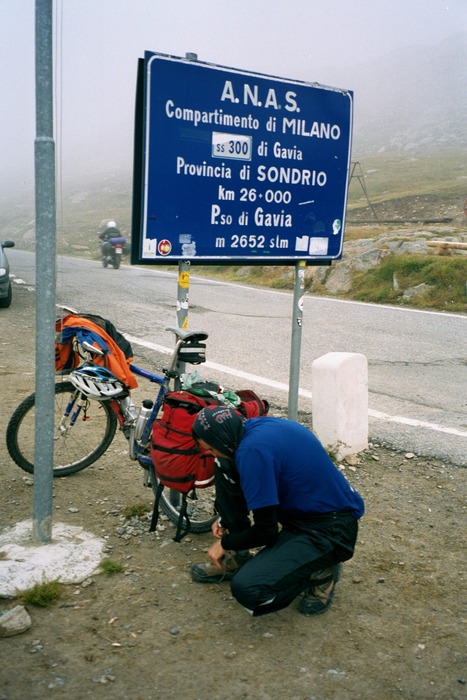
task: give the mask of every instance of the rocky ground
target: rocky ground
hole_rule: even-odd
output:
[[[465,589],[465,472],[455,465],[412,454],[394,452],[387,446],[374,444],[352,465],[341,465],[349,479],[367,502],[355,558],[346,564],[332,607],[322,616],[307,619],[298,613],[297,604],[270,616],[252,619],[231,597],[228,583],[208,586],[192,583],[187,572],[190,562],[204,560],[210,535],[193,535],[177,545],[172,539],[174,529],[164,521],[156,534],[149,533],[148,515],[128,521],[122,511],[134,504],[152,505],[152,493],[143,487],[140,469],[127,458],[124,438],[119,434],[105,456],[89,470],[54,481],[53,521],[79,526],[105,540],[105,556],[122,565],[124,571],[108,576],[98,572],[80,584],[67,586],[63,596],[52,608],[28,608],[33,626],[22,634],[0,639],[0,700],[32,700],[55,697],[142,700],[190,699],[195,700],[363,700],[403,698],[413,700],[460,700],[466,698]],[[8,418],[21,399],[34,389],[34,301],[30,291],[18,287],[12,307],[1,312],[0,369],[2,392],[0,431],[4,436]],[[32,517],[33,481],[9,459],[3,437],[0,446],[0,529]],[[0,600],[0,611],[15,606],[16,599]]]
[[[433,241],[446,241],[467,244],[467,220],[464,201],[460,199],[448,199],[434,195],[407,197],[375,203],[370,206],[350,210],[347,214],[347,232],[352,232],[345,239],[343,258],[330,268],[317,268],[311,271],[314,286],[324,285],[325,292],[332,295],[350,292],[352,287],[352,271],[363,272],[379,265],[385,256],[392,254],[436,254],[437,249],[426,244]],[[451,255],[467,255],[465,250],[451,250]]]
[[[352,292],[352,272],[364,272],[380,265],[383,259],[389,255],[436,254],[437,248],[427,244],[439,241],[467,245],[467,233],[450,225],[438,225],[399,228],[394,226],[389,230],[384,230],[384,227],[370,227],[374,235],[368,238],[363,237],[355,240],[350,240],[345,243],[345,252],[342,259],[334,263],[332,267],[311,268],[309,275],[312,279],[315,286],[323,285],[326,292],[331,295]],[[450,254],[466,257],[467,251],[459,249],[452,249]],[[360,232],[364,233],[365,229],[360,228]]]

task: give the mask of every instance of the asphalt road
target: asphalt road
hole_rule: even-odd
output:
[[[467,419],[466,315],[437,313],[342,301],[305,295],[300,355],[299,410],[311,411],[311,367],[315,359],[329,352],[356,352],[367,356],[369,371],[369,405],[370,439],[422,455],[439,458],[460,465],[466,465]],[[216,379],[227,386],[253,388],[277,404],[286,406],[288,401],[293,313],[293,296],[291,292],[280,292],[198,278],[194,267],[191,272],[189,294],[189,328],[209,332],[208,362],[202,369],[203,377]],[[99,262],[59,256],[57,266],[57,302],[107,317],[123,332],[131,336],[137,361],[146,366],[160,351],[173,346],[173,336],[164,329],[176,323],[177,269],[167,274],[155,266],[139,268],[125,265],[118,270],[103,269]],[[33,296],[35,255],[14,249],[9,252],[12,273],[30,288]]]

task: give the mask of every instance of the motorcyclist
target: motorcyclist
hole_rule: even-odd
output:
[[[121,233],[114,220],[109,220],[101,223],[100,230],[98,236],[101,242],[101,249],[103,254],[110,254],[112,246],[108,242],[110,238],[114,238],[121,237]]]
[[[124,254],[126,253],[126,241],[116,223],[114,220],[105,220],[101,222],[98,235],[100,242],[101,250],[104,266],[113,260],[114,244],[118,242]]]

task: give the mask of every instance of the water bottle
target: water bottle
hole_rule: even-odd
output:
[[[140,439],[143,433],[148,419],[151,413],[153,406],[153,401],[147,399],[143,400],[135,426],[135,439],[138,440]]]

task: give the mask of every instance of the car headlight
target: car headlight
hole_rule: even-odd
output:
[[[0,267],[0,277],[5,276],[7,271],[6,268]]]

